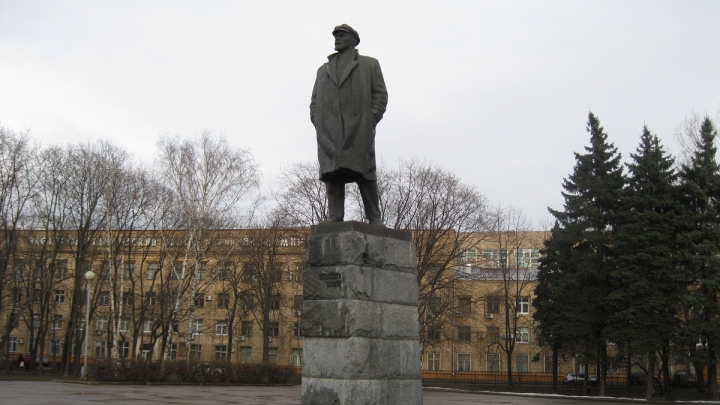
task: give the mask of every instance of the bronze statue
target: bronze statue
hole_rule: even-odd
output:
[[[332,33],[335,38],[335,53],[328,57],[328,61],[318,69],[310,106],[311,120],[316,129],[320,178],[326,186],[330,222],[343,222],[344,216],[345,183],[357,182],[362,198],[366,217],[371,224],[382,225],[377,186],[375,150],[374,143],[376,125],[381,120],[386,109],[388,97],[379,62],[373,58],[359,55],[356,47],[360,41],[359,34],[350,26],[343,24],[336,27]]]

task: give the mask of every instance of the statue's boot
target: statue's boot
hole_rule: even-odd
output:
[[[358,184],[364,207],[365,215],[369,222],[371,224],[384,226],[381,216],[379,205],[379,201],[378,190],[376,181],[368,181],[366,182],[358,182]]]
[[[342,222],[344,219],[345,187],[345,183],[341,183],[325,182],[328,204],[328,222]]]

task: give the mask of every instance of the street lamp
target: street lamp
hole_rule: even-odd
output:
[[[87,282],[87,297],[86,308],[85,331],[84,343],[85,349],[85,356],[81,374],[83,380],[87,380],[88,372],[88,339],[89,321],[90,301],[91,285],[96,276],[95,272],[87,271],[84,276],[84,277]]]

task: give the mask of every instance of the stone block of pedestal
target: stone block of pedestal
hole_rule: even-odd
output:
[[[422,393],[417,305],[418,297],[415,250],[409,233],[356,222],[333,223],[313,227],[307,241],[306,268],[303,275],[304,293],[301,331],[304,338],[303,354],[302,405],[422,405]]]

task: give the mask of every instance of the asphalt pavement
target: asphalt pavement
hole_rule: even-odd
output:
[[[0,404],[47,405],[89,405],[93,404],[114,405],[159,405],[163,404],[184,405],[225,405],[229,404],[246,405],[300,405],[300,386],[214,386],[192,385],[132,385],[62,382],[12,381],[0,381]],[[567,405],[624,404],[636,404],[643,401],[639,400],[631,401],[605,400],[601,398],[581,397],[515,395],[484,393],[472,393],[455,391],[426,389],[423,393],[423,405],[511,405],[539,405],[550,404]]]

